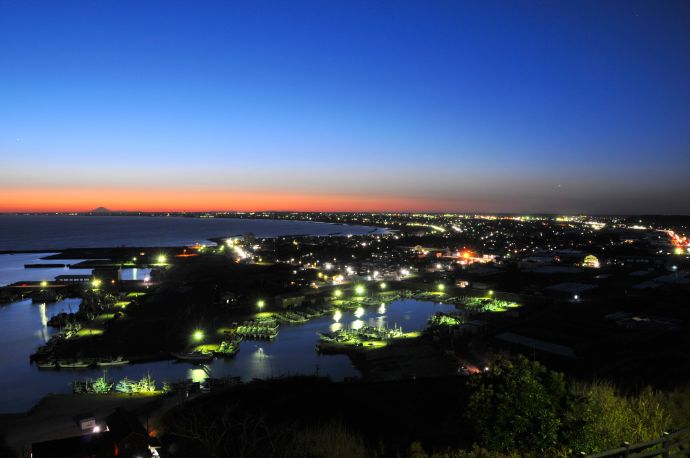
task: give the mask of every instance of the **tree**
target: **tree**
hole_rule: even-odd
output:
[[[112,382],[108,381],[107,376],[107,372],[104,369],[103,376],[96,379],[91,386],[94,393],[101,394],[105,394],[110,392],[113,386]]]
[[[505,361],[489,372],[475,377],[472,382],[473,392],[470,396],[465,416],[472,426],[479,442],[490,450],[501,451],[517,451],[545,453],[559,448],[563,442],[562,432],[572,420],[572,396],[569,395],[563,375],[549,370],[537,362],[532,362],[521,356],[514,361]]]
[[[263,416],[246,413],[239,413],[236,404],[224,404],[211,407],[200,404],[182,405],[166,414],[164,421],[164,429],[167,434],[196,441],[200,444],[209,456],[220,458],[245,458],[257,456],[274,456],[276,451],[273,439],[264,420]]]
[[[136,391],[139,392],[155,392],[156,388],[155,380],[151,376],[149,372],[143,377],[141,378],[137,384]]]
[[[135,391],[136,383],[136,382],[126,377],[125,377],[118,382],[115,388],[116,391],[124,393],[131,393]]]

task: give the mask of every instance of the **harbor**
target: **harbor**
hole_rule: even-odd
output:
[[[4,386],[2,404],[9,411],[27,410],[47,392],[70,393],[73,381],[90,377],[96,380],[102,373],[102,367],[110,362],[109,373],[113,378],[139,379],[149,373],[158,380],[176,381],[189,379],[200,383],[209,378],[239,377],[243,380],[278,377],[282,375],[313,374],[327,375],[334,380],[357,378],[362,376],[346,355],[321,355],[314,350],[319,338],[318,333],[330,333],[337,329],[364,326],[403,326],[405,330],[423,330],[429,317],[439,310],[454,311],[456,306],[404,299],[388,303],[384,311],[380,302],[358,311],[361,306],[340,304],[337,316],[332,306],[326,313],[301,323],[279,325],[279,331],[273,339],[250,340],[245,338],[231,348],[232,355],[228,358],[221,347],[224,338],[229,339],[227,334],[218,336],[217,352],[201,356],[202,361],[177,361],[171,356],[162,361],[125,364],[126,359],[102,359],[60,360],[46,362],[47,366],[29,362],[29,356],[41,345],[45,345],[58,331],[46,325],[51,315],[78,309],[79,299],[66,299],[50,304],[34,304],[26,299],[5,305],[0,310],[0,319],[13,324],[9,332],[0,337],[0,345],[13,345],[14,353],[4,352],[0,357],[7,370],[7,378],[1,382]]]

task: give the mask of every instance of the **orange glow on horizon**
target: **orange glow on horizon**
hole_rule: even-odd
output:
[[[0,212],[87,212],[99,207],[105,207],[112,211],[175,212],[188,211],[192,212],[215,211],[415,211],[444,211],[448,202],[379,195],[374,196],[293,192],[288,193],[253,191],[236,191],[205,189],[159,189],[134,188],[122,189],[88,188],[41,188],[37,189],[19,188],[0,188]]]

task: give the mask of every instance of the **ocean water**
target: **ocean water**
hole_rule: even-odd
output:
[[[48,251],[69,248],[84,248],[130,246],[140,247],[151,246],[180,246],[206,242],[209,238],[226,237],[251,233],[259,237],[269,237],[285,235],[355,235],[384,230],[365,226],[328,224],[315,222],[254,219],[129,216],[68,216],[46,215],[0,215],[0,251],[43,250]]]

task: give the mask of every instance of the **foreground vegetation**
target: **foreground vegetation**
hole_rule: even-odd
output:
[[[506,361],[492,371],[476,376],[379,383],[333,383],[323,379],[302,377],[248,384],[198,398],[171,411],[162,420],[160,428],[173,456],[251,457],[255,456],[354,457],[410,456],[415,458],[541,456],[569,456],[581,452],[591,453],[619,446],[622,441],[636,442],[657,438],[663,433],[690,425],[690,387],[666,393],[647,388],[626,395],[607,382],[570,383],[560,374],[521,357],[512,362]]]

